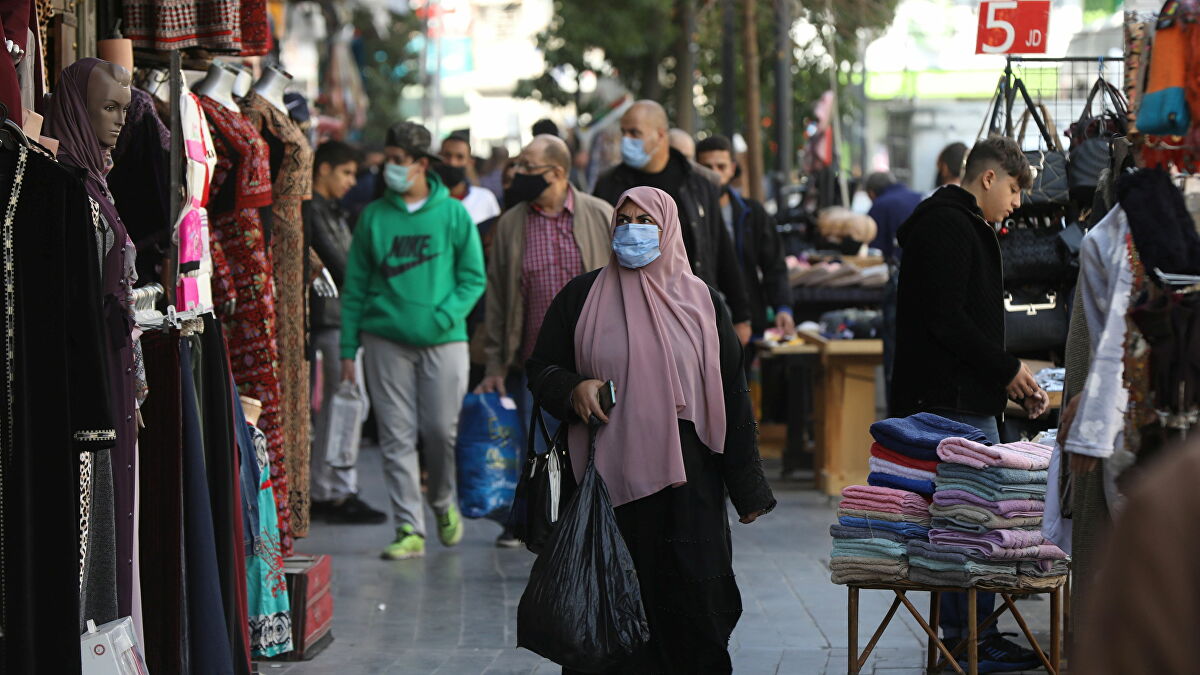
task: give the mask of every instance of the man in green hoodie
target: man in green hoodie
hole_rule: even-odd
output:
[[[384,196],[365,207],[354,232],[342,294],[342,379],[355,379],[354,357],[362,346],[367,384],[377,418],[385,471],[397,532],[395,541],[382,552],[383,558],[397,560],[424,556],[426,534],[417,448],[418,436],[422,441],[429,499],[437,520],[439,538],[446,547],[458,544],[464,529],[456,503],[454,451],[461,403],[467,387],[469,359],[465,319],[485,290],[486,272],[481,245],[472,218],[430,169],[430,133],[421,125],[403,121],[389,128],[385,148],[386,158],[383,174],[387,188]]]

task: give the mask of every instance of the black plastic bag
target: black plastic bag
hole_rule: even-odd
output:
[[[534,652],[564,667],[585,672],[600,673],[619,665],[649,639],[649,629],[641,597],[640,585],[632,559],[618,527],[607,489],[594,464],[595,431],[593,426],[588,465],[581,482],[550,536],[543,553],[537,558],[518,608],[518,646]]]

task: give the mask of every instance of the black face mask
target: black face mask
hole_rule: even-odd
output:
[[[452,189],[465,182],[466,182],[466,174],[465,167],[455,167],[442,163],[437,163],[434,168],[435,171],[439,176],[446,187]]]
[[[522,202],[531,202],[535,200],[549,187],[549,183],[543,174],[526,174],[516,173],[512,183],[504,192],[504,206],[506,210]]]

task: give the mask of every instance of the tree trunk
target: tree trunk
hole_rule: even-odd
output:
[[[736,32],[736,10],[734,0],[721,0],[722,24],[721,55],[721,69],[722,79],[720,93],[720,127],[723,134],[730,138],[737,132],[736,48],[735,42]]]
[[[761,132],[760,87],[760,59],[758,45],[756,14],[757,0],[742,0],[743,18],[744,80],[746,84],[746,110],[747,176],[749,195],[760,202],[763,198],[763,162]]]
[[[778,153],[777,171],[782,185],[790,184],[794,152],[792,125],[793,84],[791,68],[793,60],[792,40],[789,33],[792,23],[790,8],[790,0],[774,0],[776,28],[775,45],[775,79],[776,99],[775,124]]]
[[[676,101],[675,126],[681,128],[690,135],[695,135],[695,113],[693,89],[694,85],[695,55],[693,50],[696,27],[694,0],[676,0],[676,16],[680,30],[675,49],[675,85],[674,90]]]

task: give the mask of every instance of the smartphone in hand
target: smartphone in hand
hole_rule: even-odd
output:
[[[616,404],[616,396],[615,385],[613,381],[609,380],[602,385],[597,394],[601,408],[606,416]]]

